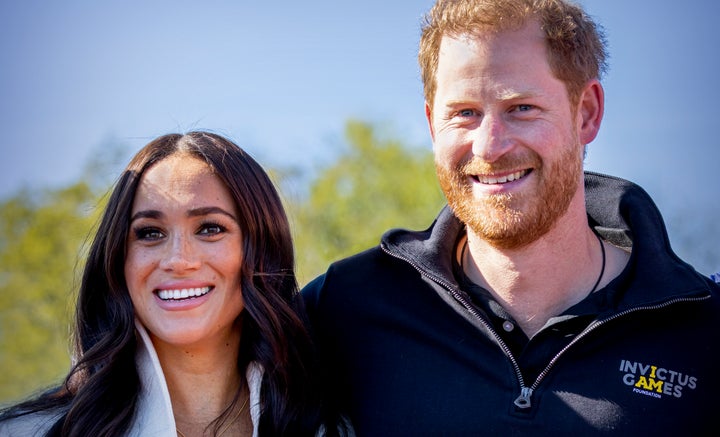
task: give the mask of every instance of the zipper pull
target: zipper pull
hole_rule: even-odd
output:
[[[526,387],[521,387],[521,393],[519,397],[513,402],[517,407],[522,409],[526,409],[531,407],[531,402],[530,398],[532,395],[534,389]]]

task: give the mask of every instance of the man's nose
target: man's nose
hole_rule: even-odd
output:
[[[508,134],[508,127],[506,122],[501,116],[495,115],[485,115],[471,134],[472,142],[472,151],[473,155],[479,157],[485,162],[494,162],[506,152],[510,149],[511,143]]]

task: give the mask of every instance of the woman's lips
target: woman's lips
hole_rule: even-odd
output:
[[[175,301],[199,297],[204,295],[210,292],[212,288],[208,286],[204,287],[189,288],[173,289],[165,289],[157,290],[156,293],[161,300],[166,301]]]

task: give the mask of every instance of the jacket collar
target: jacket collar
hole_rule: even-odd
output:
[[[136,415],[128,435],[133,436],[145,435],[150,436],[177,436],[175,422],[167,384],[156,352],[147,331],[137,318],[135,324],[138,335],[138,342],[136,354],[136,365],[141,383],[141,391],[138,404],[136,408]]]
[[[604,238],[616,246],[632,250],[631,258],[624,272],[609,284],[607,288],[616,288],[613,294],[617,309],[662,302],[673,297],[695,297],[709,294],[709,281],[676,256],[671,248],[665,226],[659,211],[649,195],[638,185],[622,179],[586,171],[585,177],[586,205],[589,223]],[[451,209],[446,205],[428,230],[415,232],[399,229],[390,230],[382,236],[381,246],[385,251],[414,265],[420,272],[438,282],[459,288],[452,271],[452,259],[457,241],[465,227],[454,215]]]
[[[636,184],[623,179],[586,171],[585,178],[586,206],[590,225],[604,238],[617,246],[632,250],[630,260],[624,272],[609,284],[608,288],[616,288],[616,305],[619,310],[636,306],[658,304],[673,298],[691,298],[705,296],[710,292],[710,281],[701,275],[690,265],[678,258],[671,247],[665,225],[659,210],[646,191]]]

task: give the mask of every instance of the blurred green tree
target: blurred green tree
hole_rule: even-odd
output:
[[[15,195],[0,202],[0,405],[25,398],[36,390],[59,383],[69,369],[71,345],[70,337],[77,287],[94,227],[106,199],[102,195],[117,175],[127,155],[127,145],[113,135],[109,135],[98,144],[97,150],[83,166],[79,180],[64,187],[45,190],[22,189]]]
[[[72,311],[71,304],[76,281],[76,272],[81,271],[82,249],[96,216],[93,206],[96,196],[86,183],[80,182],[66,188],[38,193],[32,193],[26,190],[0,204],[0,351],[0,402],[20,399],[40,387],[56,383],[69,368],[69,330]]]
[[[379,244],[381,234],[393,227],[423,229],[428,227],[445,201],[435,177],[434,163],[431,150],[412,146],[394,138],[382,138],[377,131],[377,127],[364,122],[352,120],[347,122],[345,130],[346,145],[332,164],[321,170],[311,182],[307,196],[298,203],[289,206],[291,220],[294,224],[299,282],[303,284],[326,270],[330,262]]]

